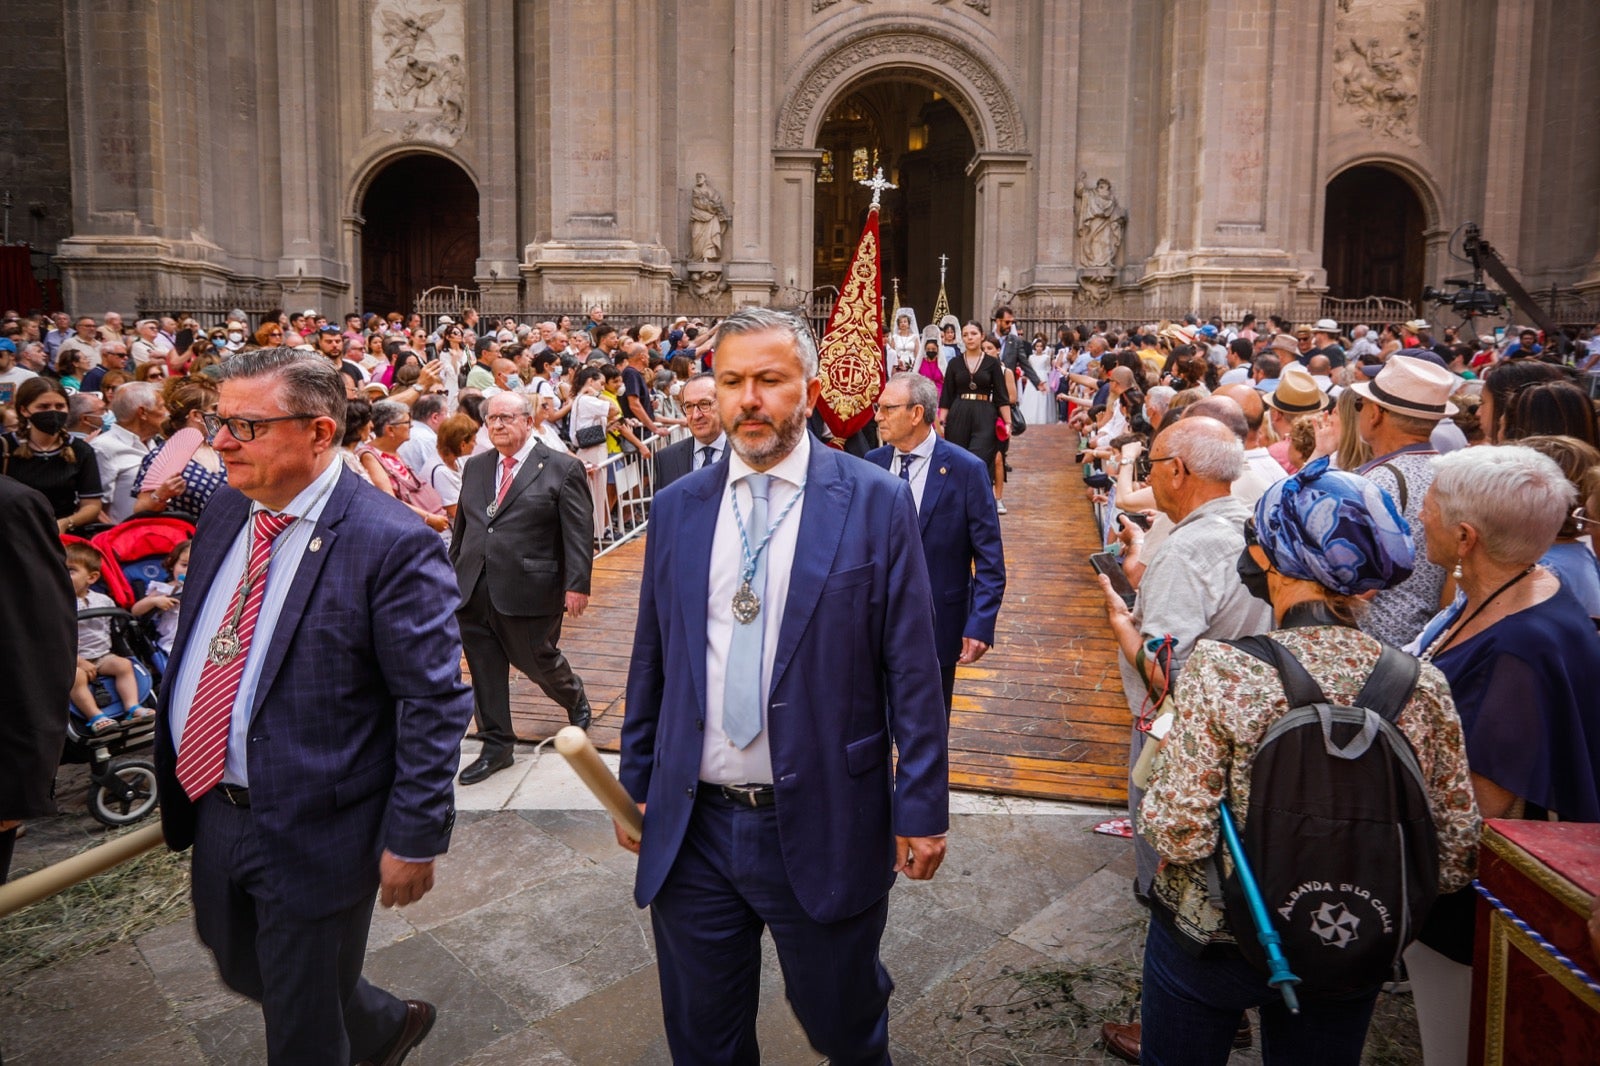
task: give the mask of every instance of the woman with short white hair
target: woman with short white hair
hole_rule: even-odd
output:
[[[1433,460],[1434,478],[1420,513],[1430,560],[1451,570],[1459,591],[1453,603],[1430,621],[1408,650],[1437,666],[1450,683],[1463,730],[1477,803],[1485,818],[1600,822],[1600,693],[1592,680],[1600,674],[1600,636],[1584,608],[1540,562],[1568,518],[1577,492],[1556,462],[1527,446],[1477,446]],[[1471,888],[1440,898],[1406,958],[1418,1013],[1425,1059],[1430,1065],[1466,1062],[1475,899]]]

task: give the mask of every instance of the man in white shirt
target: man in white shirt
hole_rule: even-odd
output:
[[[651,909],[668,1046],[676,1062],[756,1061],[755,1014],[763,929],[771,930],[786,979],[786,995],[813,1048],[835,1062],[888,1062],[889,979],[878,954],[894,872],[930,879],[942,863],[949,821],[946,724],[934,643],[932,599],[912,495],[896,477],[813,441],[804,424],[821,391],[814,341],[796,317],[766,308],[745,308],[722,321],[715,358],[717,400],[733,453],[724,467],[680,481],[656,496],[651,519],[671,534],[649,539],[623,722],[621,781],[648,814],[640,843],[618,831],[619,843],[640,854],[634,901]]]
[[[130,354],[136,367],[142,367],[148,363],[158,361],[165,365],[166,361],[166,352],[173,347],[160,336],[159,322],[154,319],[140,319],[135,326],[136,337],[130,348]]]
[[[89,316],[82,316],[76,321],[74,334],[63,340],[58,348],[57,357],[61,351],[69,351],[74,350],[83,352],[89,359],[91,367],[101,365],[101,342],[97,334],[94,319]],[[120,344],[122,339],[118,336],[116,343]]]
[[[101,433],[92,443],[99,467],[105,513],[111,523],[121,522],[132,516],[137,492],[138,470],[145,457],[152,449],[168,413],[156,386],[148,382],[129,382],[117,389],[110,408],[117,423]]]
[[[420,476],[433,463],[438,461],[437,448],[437,429],[448,414],[445,395],[425,393],[412,404],[412,428],[409,438],[398,446],[397,453],[408,468]]]

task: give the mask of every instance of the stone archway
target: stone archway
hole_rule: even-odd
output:
[[[903,255],[937,288],[937,257],[941,250],[960,262],[952,265],[948,291],[952,306],[986,314],[989,295],[1003,271],[1002,250],[1026,245],[1025,235],[1012,232],[1027,201],[1026,128],[1016,96],[997,71],[964,40],[931,23],[878,20],[821,42],[801,60],[779,107],[774,135],[775,182],[773,199],[776,216],[800,220],[798,225],[778,232],[773,257],[785,284],[803,289],[831,283],[840,221],[818,222],[817,184],[824,157],[824,128],[842,104],[884,85],[916,87],[925,102],[937,101],[962,134],[961,192],[949,217],[958,235],[938,250],[904,248]],[[844,240],[852,246],[860,230],[860,219],[846,219]],[[845,180],[850,178],[850,159],[835,161]],[[825,244],[827,261],[819,267],[816,255]],[[927,288],[927,279],[919,276],[912,285]],[[931,310],[931,297],[919,309],[924,315]]]
[[[390,311],[409,312],[418,294],[439,284],[473,288],[475,265],[479,256],[479,194],[473,178],[453,160],[431,153],[414,153],[391,158],[369,177],[361,193],[357,213],[361,220],[359,247],[362,309],[382,314]]]
[[[871,75],[890,71],[895,77],[916,81],[949,98],[972,132],[978,152],[1023,152],[1027,147],[1025,124],[1014,94],[984,59],[970,49],[966,41],[933,24],[893,27],[869,24],[841,38],[831,38],[801,61],[802,71],[780,105],[774,148],[780,151],[804,150],[815,144],[822,122],[845,86],[861,83]]]

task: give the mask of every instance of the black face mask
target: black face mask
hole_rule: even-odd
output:
[[[47,410],[31,413],[28,417],[28,421],[31,427],[46,435],[54,436],[60,434],[67,426],[69,415],[66,411]]]
[[[1248,545],[1242,552],[1236,564],[1237,573],[1249,593],[1254,597],[1271,605],[1267,576],[1268,570],[1255,561]]]

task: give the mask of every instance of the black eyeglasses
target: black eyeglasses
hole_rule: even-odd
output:
[[[248,419],[240,417],[223,418],[213,414],[204,414],[202,418],[208,436],[215,436],[219,429],[225,426],[233,438],[242,443],[253,441],[257,434],[257,427],[274,423],[295,420],[313,419],[321,416],[310,414],[299,414],[258,419]]]
[[[1169,461],[1176,461],[1179,457],[1175,455],[1171,456],[1159,457],[1160,458],[1152,457],[1147,460],[1149,464],[1153,465]]]

